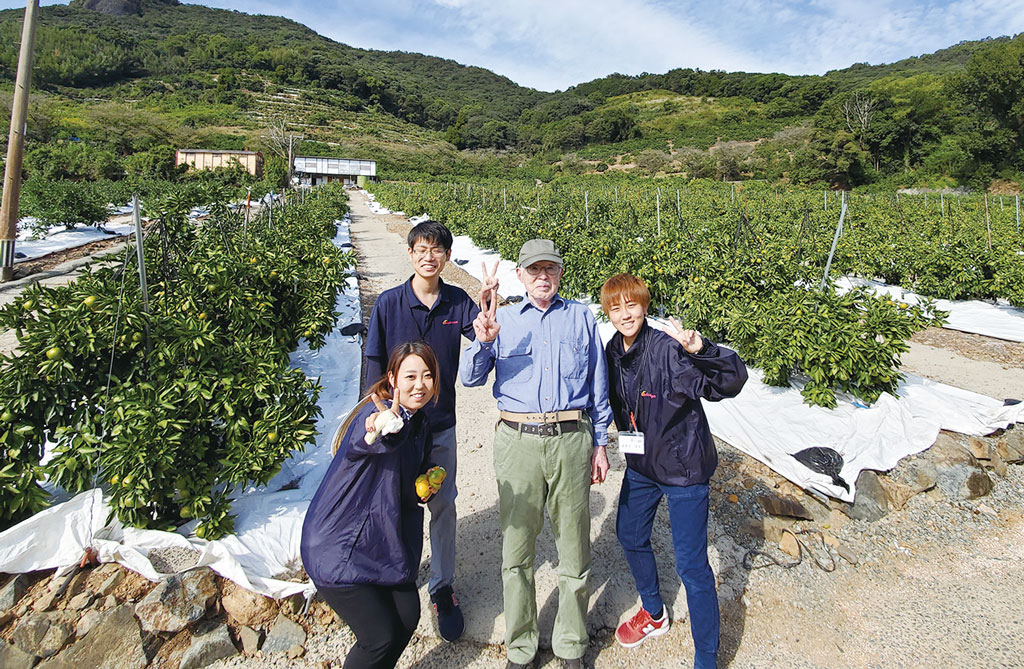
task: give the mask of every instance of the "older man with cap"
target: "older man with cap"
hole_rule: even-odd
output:
[[[502,573],[508,666],[512,668],[533,666],[539,638],[534,574],[535,540],[543,526],[545,506],[548,512],[558,554],[558,608],[552,633],[552,648],[564,667],[582,667],[588,640],[586,621],[589,595],[587,585],[591,562],[590,543],[589,484],[603,482],[608,471],[607,428],[612,418],[609,406],[605,357],[594,316],[586,306],[557,295],[563,271],[561,256],[551,240],[533,239],[522,245],[516,271],[529,299],[496,311],[497,295],[490,289],[481,290],[481,312],[473,322],[477,340],[465,350],[459,367],[464,386],[483,385],[492,367],[496,370],[493,392],[501,413],[494,440],[494,464],[499,492],[500,525],[503,534]]]

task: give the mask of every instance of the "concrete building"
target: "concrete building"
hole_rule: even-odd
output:
[[[251,174],[259,178],[263,175],[263,157],[261,153],[250,151],[220,150],[186,149],[179,149],[176,153],[176,165],[187,164],[191,169],[206,170],[232,166],[238,163]]]
[[[293,166],[294,175],[300,185],[309,186],[314,186],[332,182],[340,181],[347,185],[364,185],[366,181],[376,179],[376,161],[370,160],[358,160],[329,157],[317,157],[299,156],[294,159]]]

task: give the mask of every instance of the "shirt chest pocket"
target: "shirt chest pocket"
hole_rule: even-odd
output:
[[[559,347],[559,365],[562,376],[566,378],[582,378],[586,376],[588,365],[588,359],[587,352],[584,346],[577,342],[560,342]]]
[[[530,380],[532,373],[532,344],[528,338],[520,341],[507,343],[503,342],[499,345],[496,361],[496,377],[503,383],[518,383]]]

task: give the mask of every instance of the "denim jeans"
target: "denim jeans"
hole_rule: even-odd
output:
[[[707,484],[684,486],[662,485],[627,467],[620,494],[616,530],[642,601],[643,608],[653,615],[663,607],[656,562],[651,543],[652,528],[658,506],[663,496],[667,498],[677,570],[685,588],[695,652],[694,667],[700,669],[715,668],[719,644],[720,616],[714,575],[707,558],[707,540],[709,489]]]

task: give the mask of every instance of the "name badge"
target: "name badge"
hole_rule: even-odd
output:
[[[624,455],[632,454],[633,455],[643,455],[645,451],[644,446],[644,433],[637,431],[618,432],[618,444],[619,452]]]

